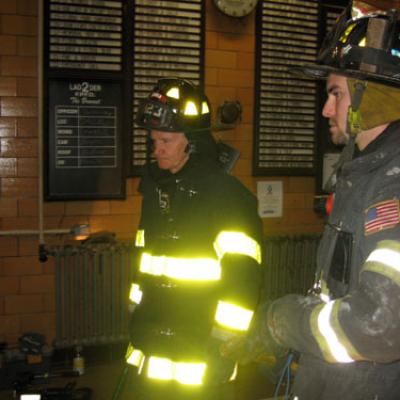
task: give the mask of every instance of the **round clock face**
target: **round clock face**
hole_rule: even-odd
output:
[[[227,15],[234,17],[243,17],[251,13],[252,10],[256,7],[258,0],[214,0],[216,7],[222,12]]]

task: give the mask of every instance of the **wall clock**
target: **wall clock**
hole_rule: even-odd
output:
[[[229,16],[234,17],[239,17],[237,18],[243,17],[251,13],[256,6],[259,0],[214,0],[215,6],[223,13]]]

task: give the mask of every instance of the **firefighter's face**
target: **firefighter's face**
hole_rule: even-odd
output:
[[[330,74],[326,84],[327,96],[328,96],[322,111],[322,115],[329,120],[329,128],[331,135],[331,139],[334,144],[341,145],[347,143],[349,136],[347,129],[347,119],[348,109],[351,103],[351,99],[346,77],[340,75]]]
[[[189,156],[186,150],[188,145],[188,141],[183,133],[175,132],[166,132],[153,130],[151,133],[151,138],[153,142],[153,154],[157,162],[160,169],[168,170],[172,173],[178,172],[185,164],[188,160]]]

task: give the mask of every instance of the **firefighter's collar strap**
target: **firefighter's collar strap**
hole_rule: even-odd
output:
[[[367,82],[363,81],[356,80],[353,84],[349,78],[349,86],[351,97],[351,104],[348,111],[348,116],[347,120],[348,124],[348,132],[352,135],[356,135],[362,131],[362,117],[360,111],[360,107],[362,100],[364,92],[367,86]]]

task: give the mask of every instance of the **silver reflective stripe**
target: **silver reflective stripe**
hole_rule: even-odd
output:
[[[348,353],[346,349],[339,340],[337,336],[335,331],[331,325],[330,320],[335,301],[331,301],[324,305],[319,313],[318,318],[318,328],[322,335],[325,339],[329,349],[333,357],[337,362],[346,363],[354,362],[355,361]]]
[[[380,248],[373,251],[369,256],[366,261],[369,262],[378,262],[399,272],[400,272],[400,254],[396,251],[386,248]]]

